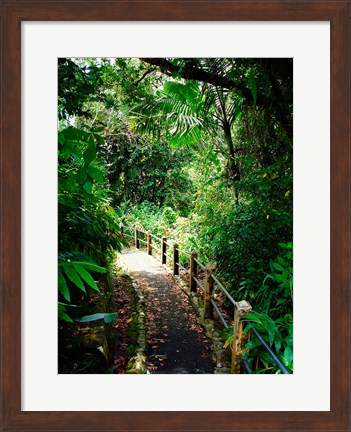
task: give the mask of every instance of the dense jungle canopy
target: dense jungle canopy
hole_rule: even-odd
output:
[[[120,224],[135,226],[160,236],[175,239],[186,254],[196,250],[202,262],[216,262],[218,276],[224,281],[234,298],[250,302],[254,311],[250,316],[288,368],[293,371],[293,270],[293,60],[284,58],[86,58],[61,58],[58,62],[58,179],[59,249],[58,278],[60,352],[67,344],[68,337],[74,334],[77,323],[103,320],[107,326],[118,318],[118,313],[111,306],[111,282],[113,278],[115,252],[126,246],[121,234]],[[258,341],[252,338],[247,347],[247,357],[251,365],[260,373],[278,372],[266,353],[260,350]],[[91,303],[97,294],[99,307],[92,310]]]

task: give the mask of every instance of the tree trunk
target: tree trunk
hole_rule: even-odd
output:
[[[223,123],[223,128],[229,156],[228,165],[228,175],[229,179],[233,182],[234,188],[234,192],[235,202],[237,206],[239,203],[239,195],[235,183],[240,180],[240,172],[236,160],[235,151],[231,131],[229,123],[225,120]]]

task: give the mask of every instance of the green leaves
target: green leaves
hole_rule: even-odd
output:
[[[274,349],[281,359],[285,366],[293,370],[293,349],[292,326],[290,323],[291,316],[290,314],[286,317],[279,319],[275,321],[265,313],[252,312],[243,316],[243,321],[252,321],[248,324],[245,327],[244,333],[248,333],[253,326],[260,332],[264,339],[268,340],[270,346]],[[252,356],[260,359],[267,370],[269,369],[278,370],[270,357],[260,346],[261,344],[253,335],[251,339],[245,346],[246,352],[246,357]]]
[[[61,270],[59,268],[58,273],[58,287],[59,291],[65,299],[69,302],[70,302],[70,295],[65,278]]]
[[[292,366],[293,358],[293,354],[292,347],[287,345],[284,351],[284,355],[283,360],[284,362],[287,367],[291,367]]]
[[[105,273],[106,272],[106,268],[97,265],[97,264],[89,262],[81,262],[73,261],[71,262],[73,265],[77,265],[78,264],[86,269],[91,270],[95,272],[101,273]]]
[[[68,315],[67,310],[65,306],[59,303],[58,306],[58,318],[62,320],[70,323],[74,323],[73,319]]]
[[[87,141],[90,135],[90,134],[80,129],[69,127],[59,132],[59,142],[62,143],[70,141],[81,142]]]
[[[95,167],[89,166],[87,169],[87,173],[88,173],[90,177],[99,182],[103,182],[104,180],[104,178],[101,170]]]
[[[98,133],[100,133],[104,131],[104,127],[103,126],[100,126],[93,128],[93,132]]]
[[[101,267],[94,263],[83,261],[59,261],[58,278],[58,286],[59,292],[66,301],[70,302],[71,298],[68,283],[67,285],[67,280],[70,281],[72,287],[75,287],[86,293],[85,283],[94,290],[99,291],[99,289],[90,272],[105,273],[107,269]]]
[[[107,71],[102,65],[103,75],[97,73],[105,59],[80,60],[75,65],[69,60],[64,60],[59,68],[60,104],[70,114],[64,118],[84,129],[70,128],[59,133],[59,251],[81,251],[98,263],[105,262],[106,253],[120,243],[121,236],[116,227],[117,215],[109,206],[128,202],[131,218],[150,229],[157,226],[158,236],[173,234],[187,245],[188,251],[198,249],[200,262],[206,256],[218,262],[221,276],[232,287],[240,290],[237,297],[251,302],[256,310],[267,313],[273,322],[259,315],[251,319],[282,357],[288,345],[285,314],[292,306],[292,262],[287,256],[293,250],[283,247],[280,253],[277,244],[292,239],[292,196],[284,196],[292,187],[292,145],[280,123],[291,101],[292,75],[283,76],[274,59],[172,59],[172,63],[189,72],[194,68],[218,79],[214,83],[179,79],[180,74],[171,77],[148,69],[136,59],[117,59]],[[83,289],[96,291],[98,286],[93,270],[81,264],[86,258],[71,257],[69,268],[59,267],[59,296],[68,303],[76,290],[82,299]],[[253,337],[248,347],[255,355],[260,349]],[[113,189],[113,195],[105,193],[104,175]],[[266,100],[277,102],[275,107],[262,107]],[[240,195],[238,206],[233,201],[233,189]],[[230,169],[235,159],[240,176]],[[156,207],[146,211],[147,201]],[[231,135],[235,152],[228,151],[230,147]],[[292,117],[286,116],[286,122],[292,125]],[[231,86],[222,87],[223,82],[232,82]],[[224,133],[224,125],[229,126],[229,133]],[[156,139],[147,140],[145,132]],[[263,356],[261,361],[270,366]],[[119,215],[126,215],[119,208]],[[285,356],[290,359],[288,349]]]
[[[245,349],[247,350],[251,350],[255,348],[256,348],[261,345],[261,342],[256,338],[255,338],[251,340],[245,345]]]
[[[163,87],[165,94],[171,97],[176,97],[180,101],[184,103],[191,103],[197,100],[199,96],[199,83],[192,81],[187,81],[184,83],[173,81],[166,81]]]
[[[77,176],[80,183],[80,185],[81,183],[83,186],[87,179],[87,172],[84,166],[82,166],[77,172]]]
[[[76,271],[88,285],[92,288],[97,291],[99,291],[99,290],[94,280],[88,271],[84,268],[84,264],[80,263],[73,263],[74,268]]]
[[[68,162],[67,169],[70,163],[75,169],[69,170],[65,170],[61,164],[60,168],[65,172],[65,187],[71,189],[75,189],[75,182],[77,178],[83,190],[90,195],[93,193],[93,188],[94,182],[104,183],[104,176],[101,170],[93,165],[96,160],[97,155],[95,141],[104,142],[102,137],[98,134],[94,132],[88,132],[78,129],[70,127],[60,131],[58,136],[59,144],[59,154],[61,158],[65,158]],[[61,177],[59,175],[59,190],[61,191],[63,188]],[[100,127],[95,130],[101,130]]]
[[[80,318],[73,318],[68,314],[67,307],[77,307],[74,305],[66,304],[59,302],[58,305],[58,317],[62,320],[71,323],[77,322],[80,323],[86,323],[95,321],[103,319],[106,325],[107,324],[111,323],[116,320],[118,314],[117,312],[109,313],[97,313],[89,315],[86,315]]]
[[[246,326],[245,332],[247,332],[250,328],[254,326],[260,331],[267,332],[268,336],[269,344],[273,346],[274,341],[277,330],[277,326],[273,319],[270,318],[267,314],[255,312],[251,312],[253,313],[243,315],[244,320],[252,321],[257,324],[250,324]]]
[[[67,277],[71,280],[71,282],[85,293],[86,293],[86,290],[84,285],[82,281],[76,271],[74,267],[71,263],[63,263],[62,266],[65,272]]]
[[[84,165],[82,165],[77,169],[76,174],[78,180],[84,191],[90,195],[93,193],[93,188],[94,182],[103,183],[104,181],[104,177],[102,171],[98,168],[91,165],[96,159],[96,148],[93,140],[89,139],[89,142],[85,150],[83,155]],[[73,155],[79,159],[77,153],[80,153],[82,156],[82,152],[77,150],[72,151],[68,152]],[[65,145],[67,146],[67,142]]]
[[[94,142],[91,140],[90,139],[88,145],[83,155],[84,161],[86,166],[90,165],[91,162],[95,160],[96,156],[96,148]]]
[[[83,185],[83,189],[89,194],[91,194],[93,189],[93,182],[89,179],[87,179]]]
[[[80,318],[76,318],[75,321],[78,322],[83,323],[90,322],[98,320],[103,319],[106,324],[113,322],[117,317],[118,316],[117,312],[113,312],[115,313],[97,313],[90,315],[84,316]]]
[[[292,300],[293,280],[293,256],[292,249],[293,247],[292,242],[285,244],[282,243],[278,245],[284,250],[284,254],[277,257],[275,261],[270,262],[272,273],[267,276],[278,285],[280,298],[277,303],[277,306],[283,303],[288,300],[288,299]],[[282,299],[284,302],[281,302]]]

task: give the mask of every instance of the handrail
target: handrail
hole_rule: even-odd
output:
[[[126,228],[130,230],[131,231],[135,230],[133,229],[135,228],[128,226],[130,225],[124,225],[123,223],[123,228]]]
[[[204,265],[195,258],[194,257],[194,261],[204,270],[205,270],[205,265]]]
[[[167,264],[167,258],[173,262],[173,275],[179,275],[179,269],[184,270],[196,284],[193,289],[192,281],[190,289],[196,291],[196,285],[204,292],[204,296],[209,295],[209,302],[213,307],[226,329],[230,328],[212,295],[212,290],[208,295],[208,284],[211,283],[213,288],[213,283],[218,286],[232,304],[236,309],[238,304],[225,287],[212,272],[207,273],[207,267],[198,260],[195,253],[190,255],[180,251],[179,247],[176,243],[168,242],[165,237],[161,238],[157,237],[149,231],[145,231],[138,228],[133,228],[127,225],[121,225],[121,231],[122,235],[135,239],[136,247],[139,248],[139,241],[147,245],[148,252],[151,256],[153,250],[158,251],[161,255],[162,264]],[[285,374],[291,374],[291,372],[286,368],[277,355],[254,326],[254,323],[250,322],[252,332],[270,356],[275,365]],[[209,276],[205,283],[206,287],[198,280],[196,270],[197,265]],[[180,264],[179,259],[180,254],[190,257],[190,271]],[[241,363],[248,373],[254,373],[246,360],[242,359]],[[155,238],[161,242],[161,248],[159,249],[151,243],[151,238]],[[134,236],[124,233],[124,227],[131,232],[135,232]],[[171,256],[166,253],[167,247],[173,248]],[[146,235],[147,240],[140,239],[138,235],[140,233]],[[239,323],[237,321],[235,325]]]
[[[235,301],[223,285],[212,273],[211,276],[214,281],[219,288],[225,293],[227,297],[235,307],[236,303]]]
[[[223,324],[225,328],[229,328],[229,327],[224,317],[214,300],[215,299],[210,299],[211,303],[216,311]]]
[[[165,253],[166,257],[170,259],[171,260],[174,258],[166,253],[166,255]]]
[[[127,236],[134,239],[134,236],[124,233],[124,236]]]
[[[179,268],[180,268],[186,272],[188,274],[190,274],[189,270],[185,268],[185,267],[178,263]]]
[[[251,368],[246,359],[243,359],[242,362],[243,365],[248,374],[252,374],[253,372]]]
[[[202,290],[203,292],[205,289],[204,287],[199,280],[195,277],[194,278],[194,279],[199,286]]]

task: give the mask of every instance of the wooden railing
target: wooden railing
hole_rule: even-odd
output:
[[[150,231],[145,231],[138,228],[121,225],[121,234],[131,240],[137,249],[140,249],[140,245],[144,244],[148,254],[152,255],[154,250],[160,254],[161,264],[166,265],[172,263],[173,276],[179,276],[181,272],[185,272],[190,292],[196,293],[198,287],[203,296],[203,319],[209,318],[213,320],[215,311],[223,325],[227,330],[231,325],[233,328],[233,340],[231,344],[231,372],[236,374],[240,373],[242,365],[246,373],[252,373],[250,366],[242,356],[246,344],[249,338],[249,334],[244,335],[244,323],[241,319],[243,315],[249,313],[252,309],[251,305],[245,300],[239,301],[235,301],[231,295],[215,274],[216,266],[214,263],[203,264],[198,260],[198,256],[196,250],[189,254],[180,251],[178,243],[172,243],[165,237],[159,237],[155,235]],[[228,321],[225,317],[216,301],[215,290],[216,286],[233,306],[234,312],[233,320]],[[281,370],[283,374],[290,374],[290,371],[286,368],[273,350],[256,329],[252,327],[253,334],[257,337],[276,365]],[[189,264],[188,268],[182,265],[179,258],[181,254],[188,260]],[[202,278],[199,277],[199,273],[202,273]]]

